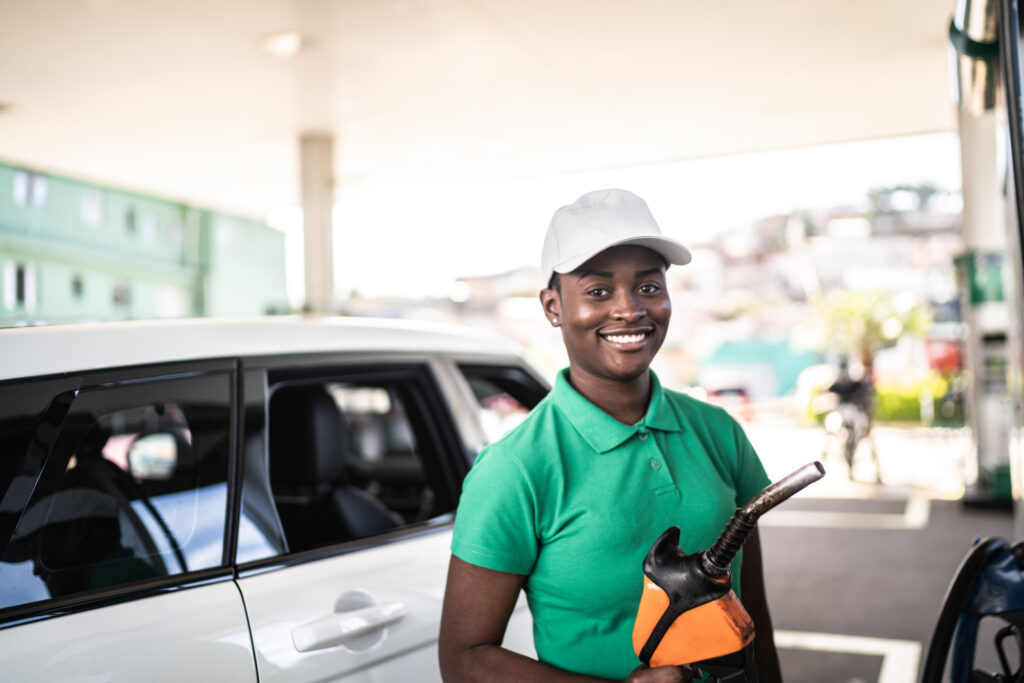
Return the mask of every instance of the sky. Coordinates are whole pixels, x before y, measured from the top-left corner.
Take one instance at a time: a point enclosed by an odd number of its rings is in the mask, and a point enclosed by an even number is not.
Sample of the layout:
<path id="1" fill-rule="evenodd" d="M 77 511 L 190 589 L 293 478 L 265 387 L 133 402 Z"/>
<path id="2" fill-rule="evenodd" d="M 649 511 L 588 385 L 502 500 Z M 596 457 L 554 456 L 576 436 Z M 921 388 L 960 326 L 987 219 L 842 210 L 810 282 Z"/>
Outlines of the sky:
<path id="1" fill-rule="evenodd" d="M 803 208 L 863 204 L 871 187 L 928 182 L 958 193 L 961 185 L 958 137 L 952 132 L 902 138 L 838 144 L 554 176 L 460 185 L 428 184 L 387 189 L 343 188 L 334 209 L 335 289 L 342 298 L 355 289 L 363 296 L 437 297 L 450 295 L 458 278 L 498 273 L 537 264 L 546 227 L 555 210 L 591 190 L 620 186 L 644 197 L 665 234 L 688 244 L 706 242 L 720 231 L 767 216 Z M 287 232 L 289 295 L 294 305 L 302 302 L 301 211 L 295 206 L 273 212 L 267 221 Z"/>

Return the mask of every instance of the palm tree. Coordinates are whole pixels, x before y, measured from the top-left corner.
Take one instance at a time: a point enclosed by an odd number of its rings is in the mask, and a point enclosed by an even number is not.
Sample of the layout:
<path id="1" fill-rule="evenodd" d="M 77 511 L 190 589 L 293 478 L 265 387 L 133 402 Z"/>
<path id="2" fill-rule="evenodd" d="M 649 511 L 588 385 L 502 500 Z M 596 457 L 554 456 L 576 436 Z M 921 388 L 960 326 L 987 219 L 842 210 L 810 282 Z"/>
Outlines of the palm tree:
<path id="1" fill-rule="evenodd" d="M 837 289 L 825 293 L 816 300 L 814 307 L 823 328 L 823 336 L 826 348 L 836 350 L 845 356 L 859 359 L 867 371 L 872 370 L 874 355 L 879 349 L 892 344 L 904 333 L 925 334 L 931 323 L 931 314 L 929 308 L 920 302 L 906 303 L 900 297 L 884 291 L 870 290 L 849 290 Z"/>

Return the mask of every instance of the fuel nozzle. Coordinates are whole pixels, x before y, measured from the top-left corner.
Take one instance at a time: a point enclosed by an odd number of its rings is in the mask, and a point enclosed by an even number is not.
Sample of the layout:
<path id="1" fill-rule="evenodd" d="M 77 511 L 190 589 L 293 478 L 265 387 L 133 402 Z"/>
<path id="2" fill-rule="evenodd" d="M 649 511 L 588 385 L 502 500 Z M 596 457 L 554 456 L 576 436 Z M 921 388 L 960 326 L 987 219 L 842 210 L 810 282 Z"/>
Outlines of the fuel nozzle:
<path id="1" fill-rule="evenodd" d="M 698 664 L 748 650 L 754 636 L 754 624 L 731 588 L 730 564 L 752 531 L 761 516 L 799 491 L 824 476 L 824 468 L 816 460 L 762 490 L 736 512 L 711 548 L 689 556 L 679 548 L 680 530 L 677 526 L 668 528 L 655 542 L 643 562 L 644 585 L 633 633 L 634 649 L 641 661 L 652 666 Z"/>
<path id="2" fill-rule="evenodd" d="M 822 478 L 825 473 L 822 463 L 815 461 L 804 466 L 782 479 L 768 486 L 755 496 L 744 506 L 738 509 L 717 540 L 701 557 L 701 565 L 705 572 L 713 578 L 722 579 L 729 575 L 729 567 L 735 556 L 749 536 L 761 516 L 810 484 Z"/>

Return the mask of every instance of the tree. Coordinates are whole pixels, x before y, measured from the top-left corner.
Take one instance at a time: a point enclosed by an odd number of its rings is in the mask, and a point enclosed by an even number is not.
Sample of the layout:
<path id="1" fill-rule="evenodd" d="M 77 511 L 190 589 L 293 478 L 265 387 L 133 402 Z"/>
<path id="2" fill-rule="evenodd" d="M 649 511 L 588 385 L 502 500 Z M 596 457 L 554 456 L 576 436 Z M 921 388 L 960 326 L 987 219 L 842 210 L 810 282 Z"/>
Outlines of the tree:
<path id="1" fill-rule="evenodd" d="M 931 323 L 931 311 L 924 303 L 908 301 L 903 297 L 884 291 L 852 290 L 837 289 L 825 293 L 815 301 L 815 310 L 823 327 L 823 339 L 827 349 L 834 349 L 852 358 L 858 358 L 867 369 L 873 368 L 874 355 L 879 349 L 892 344 L 904 333 L 925 334 Z"/>

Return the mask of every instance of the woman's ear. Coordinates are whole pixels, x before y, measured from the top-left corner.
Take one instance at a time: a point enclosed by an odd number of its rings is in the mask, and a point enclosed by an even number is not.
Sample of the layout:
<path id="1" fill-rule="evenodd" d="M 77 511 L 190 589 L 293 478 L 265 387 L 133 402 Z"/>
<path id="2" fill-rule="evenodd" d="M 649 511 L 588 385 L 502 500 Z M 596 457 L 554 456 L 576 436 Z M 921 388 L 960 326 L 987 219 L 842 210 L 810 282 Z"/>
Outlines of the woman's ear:
<path id="1" fill-rule="evenodd" d="M 556 327 L 560 326 L 561 322 L 561 306 L 560 295 L 555 289 L 545 288 L 539 292 L 539 298 L 545 315 L 551 324 Z"/>

